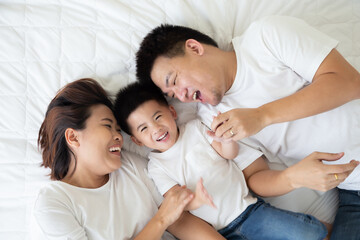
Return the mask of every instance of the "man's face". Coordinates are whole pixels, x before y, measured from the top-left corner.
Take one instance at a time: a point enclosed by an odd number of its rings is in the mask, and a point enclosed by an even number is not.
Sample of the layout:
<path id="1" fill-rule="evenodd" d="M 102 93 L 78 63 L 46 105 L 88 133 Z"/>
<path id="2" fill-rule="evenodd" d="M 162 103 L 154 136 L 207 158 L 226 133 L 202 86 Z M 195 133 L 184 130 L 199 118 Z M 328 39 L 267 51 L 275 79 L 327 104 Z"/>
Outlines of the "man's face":
<path id="1" fill-rule="evenodd" d="M 154 83 L 169 97 L 175 97 L 184 102 L 196 102 L 207 103 L 213 105 L 217 105 L 220 101 L 225 92 L 225 87 L 219 74 L 222 71 L 216 66 L 214 67 L 206 58 L 193 52 L 186 51 L 184 55 L 176 56 L 172 58 L 161 56 L 155 60 L 151 73 L 151 77 Z"/>

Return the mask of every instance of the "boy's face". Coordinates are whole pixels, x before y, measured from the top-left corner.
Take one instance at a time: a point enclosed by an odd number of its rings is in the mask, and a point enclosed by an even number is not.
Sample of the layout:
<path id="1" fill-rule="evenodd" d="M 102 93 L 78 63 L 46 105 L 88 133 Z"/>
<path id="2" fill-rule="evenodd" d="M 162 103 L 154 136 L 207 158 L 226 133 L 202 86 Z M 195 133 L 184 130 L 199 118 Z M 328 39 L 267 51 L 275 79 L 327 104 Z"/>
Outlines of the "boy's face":
<path id="1" fill-rule="evenodd" d="M 168 107 L 160 104 L 156 100 L 151 100 L 146 102 L 141 105 L 134 111 L 130 114 L 127 120 L 132 135 L 131 139 L 137 144 L 141 146 L 144 145 L 150 148 L 163 152 L 167 150 L 174 145 L 177 140 L 178 136 L 178 131 L 177 126 L 175 120 L 177 115 L 175 109 L 171 106 Z"/>

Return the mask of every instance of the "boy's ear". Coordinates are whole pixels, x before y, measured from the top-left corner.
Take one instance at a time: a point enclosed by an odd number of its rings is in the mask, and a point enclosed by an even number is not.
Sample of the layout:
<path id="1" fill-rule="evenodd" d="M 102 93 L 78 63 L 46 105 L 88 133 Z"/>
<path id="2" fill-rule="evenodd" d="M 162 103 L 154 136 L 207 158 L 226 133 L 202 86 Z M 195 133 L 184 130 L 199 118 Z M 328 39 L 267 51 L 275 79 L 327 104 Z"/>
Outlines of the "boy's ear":
<path id="1" fill-rule="evenodd" d="M 194 39 L 188 39 L 187 41 L 186 39 L 185 45 L 185 49 L 190 51 L 190 52 L 194 53 L 198 55 L 203 55 L 204 51 L 204 48 L 202 44 L 196 40 Z"/>
<path id="2" fill-rule="evenodd" d="M 65 132 L 65 137 L 66 141 L 69 145 L 70 146 L 75 147 L 79 147 L 80 145 L 79 141 L 78 140 L 78 133 L 75 129 L 71 128 L 67 128 Z"/>
<path id="3" fill-rule="evenodd" d="M 135 137 L 133 136 L 130 137 L 133 142 L 139 146 L 144 146 L 144 144 Z"/>
<path id="4" fill-rule="evenodd" d="M 175 120 L 177 119 L 177 113 L 175 109 L 172 105 L 169 105 L 169 109 L 172 115 Z"/>

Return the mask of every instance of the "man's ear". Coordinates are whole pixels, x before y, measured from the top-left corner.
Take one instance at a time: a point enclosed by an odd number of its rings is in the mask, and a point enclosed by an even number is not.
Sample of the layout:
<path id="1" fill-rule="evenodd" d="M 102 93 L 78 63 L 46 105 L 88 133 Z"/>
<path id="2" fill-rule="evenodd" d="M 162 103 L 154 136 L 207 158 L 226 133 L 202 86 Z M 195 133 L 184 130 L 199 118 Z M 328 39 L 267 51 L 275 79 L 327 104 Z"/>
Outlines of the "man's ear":
<path id="1" fill-rule="evenodd" d="M 187 41 L 186 39 L 185 45 L 185 49 L 189 51 L 198 55 L 203 55 L 204 51 L 204 47 L 201 43 L 194 39 L 188 39 Z"/>
<path id="2" fill-rule="evenodd" d="M 70 146 L 75 147 L 79 147 L 80 145 L 79 141 L 78 140 L 78 133 L 75 129 L 71 128 L 67 128 L 65 132 L 65 137 L 66 141 L 69 145 Z"/>
<path id="3" fill-rule="evenodd" d="M 133 142 L 139 146 L 144 146 L 144 144 L 135 137 L 133 136 L 130 137 Z"/>
<path id="4" fill-rule="evenodd" d="M 172 115 L 175 120 L 177 119 L 177 113 L 175 109 L 172 105 L 169 105 L 169 109 Z"/>

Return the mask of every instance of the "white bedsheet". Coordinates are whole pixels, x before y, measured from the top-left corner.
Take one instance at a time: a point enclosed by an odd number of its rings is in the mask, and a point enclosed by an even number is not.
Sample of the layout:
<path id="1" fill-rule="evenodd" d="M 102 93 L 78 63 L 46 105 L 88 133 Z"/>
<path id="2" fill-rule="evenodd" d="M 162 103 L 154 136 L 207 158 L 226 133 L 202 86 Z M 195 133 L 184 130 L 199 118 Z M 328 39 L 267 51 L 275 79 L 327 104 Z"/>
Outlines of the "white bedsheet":
<path id="1" fill-rule="evenodd" d="M 149 30 L 161 23 L 171 23 L 189 26 L 202 31 L 213 37 L 223 49 L 231 49 L 230 41 L 233 36 L 241 34 L 252 21 L 267 15 L 288 15 L 302 18 L 315 27 L 340 41 L 338 49 L 352 65 L 360 71 L 360 1 L 353 0 L 170 0 L 45 0 L 0 0 L 0 181 L 0 239 L 30 239 L 31 234 L 36 239 L 42 239 L 32 219 L 32 209 L 38 189 L 48 181 L 47 170 L 40 168 L 41 156 L 37 148 L 37 136 L 47 105 L 61 86 L 78 78 L 89 77 L 97 79 L 112 96 L 119 88 L 135 80 L 135 72 L 134 55 L 141 40 Z M 292 209 L 298 209 L 291 201 L 280 203 Z M 178 111 L 183 109 L 183 105 L 178 104 Z M 194 114 L 194 108 L 187 113 Z M 127 148 L 132 149 L 132 145 L 126 145 Z M 302 200 L 307 201 L 305 193 Z M 184 114 L 183 119 L 190 115 Z"/>

